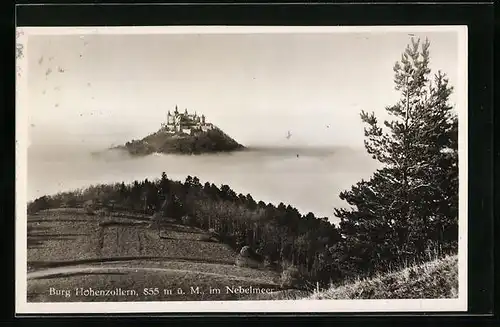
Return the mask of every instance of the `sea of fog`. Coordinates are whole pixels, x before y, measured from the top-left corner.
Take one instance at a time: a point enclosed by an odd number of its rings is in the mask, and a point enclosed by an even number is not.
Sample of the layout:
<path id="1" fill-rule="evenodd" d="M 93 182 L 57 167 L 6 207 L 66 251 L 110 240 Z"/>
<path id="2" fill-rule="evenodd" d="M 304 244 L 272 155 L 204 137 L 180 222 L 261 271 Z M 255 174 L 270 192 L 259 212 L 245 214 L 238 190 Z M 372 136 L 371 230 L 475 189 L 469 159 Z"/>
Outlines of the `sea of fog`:
<path id="1" fill-rule="evenodd" d="M 302 147 L 293 148 L 263 147 L 251 147 L 246 151 L 223 154 L 195 155 L 170 155 L 158 154 L 137 158 L 133 158 L 122 152 L 113 151 L 97 157 L 92 156 L 90 148 L 76 145 L 55 147 L 39 145 L 28 149 L 28 179 L 27 196 L 30 201 L 40 196 L 84 187 L 94 184 L 159 178 L 164 170 L 170 179 L 183 180 L 189 175 L 198 177 L 202 184 L 208 181 L 217 185 L 228 184 L 235 192 L 245 194 L 250 193 L 256 201 L 270 202 L 276 205 L 281 202 L 294 206 L 303 214 L 312 212 L 319 217 L 328 217 L 333 221 L 337 220 L 333 215 L 333 208 L 348 205 L 339 199 L 339 193 L 363 178 L 369 178 L 377 167 L 377 163 L 367 155 L 364 149 L 354 149 L 347 147 L 314 148 Z"/>

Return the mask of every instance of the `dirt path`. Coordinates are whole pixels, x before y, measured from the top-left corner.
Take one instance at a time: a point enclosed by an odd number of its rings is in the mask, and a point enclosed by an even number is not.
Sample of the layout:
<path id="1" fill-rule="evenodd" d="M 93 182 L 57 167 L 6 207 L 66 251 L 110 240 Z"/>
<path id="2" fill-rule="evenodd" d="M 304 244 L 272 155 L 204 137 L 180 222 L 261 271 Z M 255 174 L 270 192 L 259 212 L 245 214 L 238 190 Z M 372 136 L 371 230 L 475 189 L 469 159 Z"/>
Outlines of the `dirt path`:
<path id="1" fill-rule="evenodd" d="M 161 261 L 174 261 L 181 262 L 204 263 L 212 264 L 229 265 L 226 261 L 219 260 L 187 257 L 171 256 L 124 256 L 120 257 L 105 257 L 76 260 L 52 261 L 28 261 L 28 265 L 32 270 L 47 269 L 52 269 L 64 267 L 79 266 L 95 264 L 107 264 L 119 262 L 144 261 L 144 260 Z"/>
<path id="2" fill-rule="evenodd" d="M 64 267 L 52 268 L 31 272 L 27 274 L 27 279 L 39 279 L 47 277 L 69 277 L 75 274 L 105 272 L 137 272 L 141 271 L 154 272 L 196 274 L 218 278 L 242 281 L 252 282 L 256 279 L 246 277 L 208 272 L 179 269 L 175 269 L 151 267 L 136 267 L 114 266 L 102 267 L 104 266 L 79 266 L 75 267 Z"/>

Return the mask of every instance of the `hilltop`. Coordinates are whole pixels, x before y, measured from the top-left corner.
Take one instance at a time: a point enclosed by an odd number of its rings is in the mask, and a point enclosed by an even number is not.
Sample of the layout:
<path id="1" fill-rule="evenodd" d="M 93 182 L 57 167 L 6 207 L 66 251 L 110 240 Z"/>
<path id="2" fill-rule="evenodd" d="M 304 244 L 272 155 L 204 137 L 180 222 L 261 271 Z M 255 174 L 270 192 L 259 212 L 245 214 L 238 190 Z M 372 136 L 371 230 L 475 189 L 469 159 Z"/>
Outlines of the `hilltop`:
<path id="1" fill-rule="evenodd" d="M 204 115 L 193 114 L 189 114 L 186 108 L 185 113 L 179 113 L 177 106 L 174 113 L 168 112 L 166 123 L 162 123 L 159 130 L 139 140 L 134 140 L 112 149 L 123 149 L 134 155 L 148 155 L 154 153 L 200 154 L 203 153 L 226 152 L 235 151 L 244 149 L 244 146 L 240 144 L 222 131 L 222 130 L 212 124 L 207 122 Z"/>

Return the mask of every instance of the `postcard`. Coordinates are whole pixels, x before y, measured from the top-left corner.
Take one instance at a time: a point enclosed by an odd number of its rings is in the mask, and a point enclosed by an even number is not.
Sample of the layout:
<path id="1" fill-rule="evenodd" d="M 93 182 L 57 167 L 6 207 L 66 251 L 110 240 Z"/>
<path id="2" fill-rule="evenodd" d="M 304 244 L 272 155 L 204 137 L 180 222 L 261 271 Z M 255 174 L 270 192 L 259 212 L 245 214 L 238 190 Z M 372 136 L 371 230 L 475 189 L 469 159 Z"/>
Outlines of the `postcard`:
<path id="1" fill-rule="evenodd" d="M 16 126 L 16 313 L 97 313 L 368 312 L 466 311 L 467 307 L 467 28 L 463 26 L 279 26 L 198 26 L 124 27 L 17 27 Z"/>

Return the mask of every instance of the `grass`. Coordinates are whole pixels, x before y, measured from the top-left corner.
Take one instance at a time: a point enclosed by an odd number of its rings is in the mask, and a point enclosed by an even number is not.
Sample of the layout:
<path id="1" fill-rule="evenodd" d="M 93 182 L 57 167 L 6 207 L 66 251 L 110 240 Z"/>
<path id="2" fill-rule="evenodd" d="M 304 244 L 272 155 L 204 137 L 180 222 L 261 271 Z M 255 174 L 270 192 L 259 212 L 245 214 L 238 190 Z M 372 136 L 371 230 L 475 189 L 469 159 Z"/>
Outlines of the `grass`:
<path id="1" fill-rule="evenodd" d="M 269 270 L 238 267 L 234 264 L 237 254 L 227 245 L 214 241 L 208 242 L 204 238 L 208 233 L 201 229 L 180 225 L 170 221 L 159 234 L 157 229 L 149 226 L 147 217 L 87 215 L 83 209 L 59 209 L 43 211 L 28 217 L 28 301 L 40 302 L 95 301 L 130 301 L 235 300 L 255 297 L 255 295 L 233 294 L 225 291 L 225 286 L 244 287 L 262 287 L 278 289 L 278 273 Z M 125 297 L 115 296 L 92 297 L 78 296 L 73 292 L 76 288 L 109 289 L 120 288 L 134 290 L 134 295 Z M 51 288 L 62 290 L 71 290 L 73 296 L 67 297 L 50 293 Z M 143 293 L 144 288 L 159 288 L 162 294 L 148 295 Z M 190 293 L 191 286 L 200 288 L 200 293 Z M 210 294 L 209 288 L 221 289 L 220 293 Z M 163 289 L 172 289 L 175 294 L 164 293 Z M 178 288 L 184 289 L 183 295 L 176 293 Z"/>
<path id="2" fill-rule="evenodd" d="M 408 267 L 399 271 L 378 275 L 372 278 L 359 280 L 345 284 L 312 294 L 308 299 L 425 299 L 458 298 L 458 257 L 455 255 L 438 259 L 421 264 Z"/>
<path id="3" fill-rule="evenodd" d="M 311 292 L 303 290 L 289 289 L 287 290 L 282 290 L 266 294 L 260 294 L 255 296 L 254 299 L 257 300 L 302 300 L 309 297 L 311 293 Z"/>
<path id="4" fill-rule="evenodd" d="M 260 300 L 342 300 L 369 299 L 423 299 L 458 298 L 458 257 L 454 255 L 414 265 L 401 270 L 377 275 L 371 278 L 361 279 L 355 281 L 347 282 L 337 286 L 332 286 L 328 289 L 319 291 L 307 291 L 291 289 L 278 291 L 268 294 L 263 294 L 256 297 Z"/>

